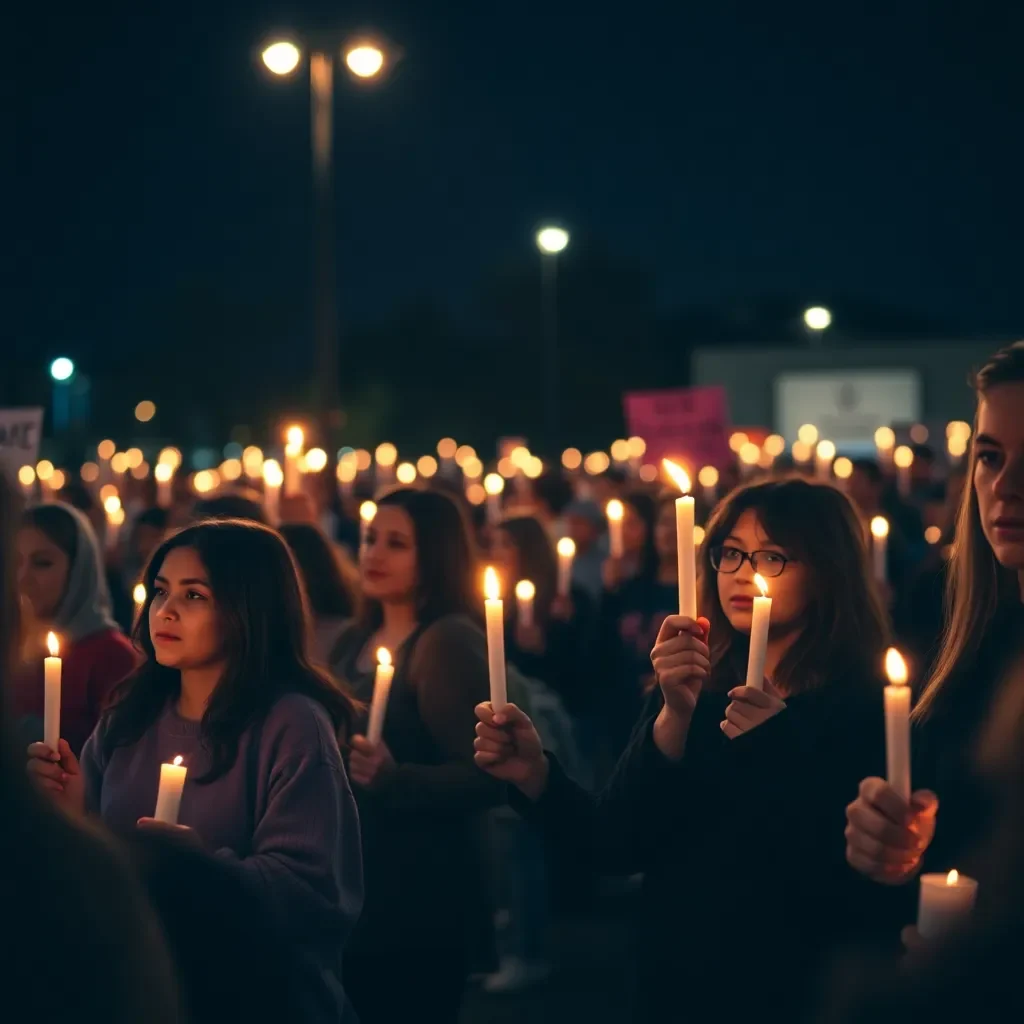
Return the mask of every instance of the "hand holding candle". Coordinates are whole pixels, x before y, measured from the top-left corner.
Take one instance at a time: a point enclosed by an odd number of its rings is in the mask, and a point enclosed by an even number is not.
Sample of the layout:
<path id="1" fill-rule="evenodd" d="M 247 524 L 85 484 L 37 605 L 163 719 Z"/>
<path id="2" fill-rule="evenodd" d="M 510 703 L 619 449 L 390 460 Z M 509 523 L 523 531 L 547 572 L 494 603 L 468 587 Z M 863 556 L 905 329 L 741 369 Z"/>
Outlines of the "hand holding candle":
<path id="1" fill-rule="evenodd" d="M 754 598 L 753 602 L 746 682 L 746 686 L 759 690 L 763 689 L 772 600 L 767 594 L 767 583 L 760 573 L 755 573 L 754 580 L 760 592 L 760 596 Z"/>
<path id="2" fill-rule="evenodd" d="M 493 567 L 488 567 L 485 572 L 485 609 L 491 706 L 495 712 L 501 711 L 507 703 L 507 691 L 504 634 L 504 611 L 499 580 Z"/>
<path id="3" fill-rule="evenodd" d="M 622 559 L 624 555 L 623 524 L 624 512 L 624 505 L 619 499 L 612 499 L 606 506 L 609 534 L 609 549 L 610 557 L 617 560 Z"/>
<path id="4" fill-rule="evenodd" d="M 905 661 L 895 648 L 888 648 L 885 658 L 885 669 L 890 685 L 885 687 L 884 696 L 888 783 L 909 806 L 911 796 L 910 737 L 911 690 L 907 684 L 908 673 Z"/>
<path id="5" fill-rule="evenodd" d="M 664 469 L 683 493 L 682 497 L 676 499 L 677 554 L 678 566 L 679 614 L 693 620 L 697 619 L 696 580 L 696 559 L 694 539 L 695 514 L 693 497 L 688 494 L 691 486 L 689 477 L 683 468 L 666 458 L 663 462 Z"/>
<path id="6" fill-rule="evenodd" d="M 391 654 L 387 648 L 382 647 L 377 650 L 378 665 L 376 671 L 374 687 L 371 703 L 366 739 L 375 747 L 381 740 L 391 686 L 394 674 L 394 667 Z"/>
<path id="7" fill-rule="evenodd" d="M 44 658 L 44 742 L 55 754 L 59 752 L 61 689 L 62 661 L 59 655 L 59 642 L 53 631 L 47 634 L 47 645 L 51 656 Z"/>
<path id="8" fill-rule="evenodd" d="M 187 768 L 182 763 L 183 759 L 180 755 L 175 757 L 172 763 L 165 763 L 161 765 L 159 785 L 156 807 L 153 815 L 154 819 L 171 825 L 177 825 Z"/>

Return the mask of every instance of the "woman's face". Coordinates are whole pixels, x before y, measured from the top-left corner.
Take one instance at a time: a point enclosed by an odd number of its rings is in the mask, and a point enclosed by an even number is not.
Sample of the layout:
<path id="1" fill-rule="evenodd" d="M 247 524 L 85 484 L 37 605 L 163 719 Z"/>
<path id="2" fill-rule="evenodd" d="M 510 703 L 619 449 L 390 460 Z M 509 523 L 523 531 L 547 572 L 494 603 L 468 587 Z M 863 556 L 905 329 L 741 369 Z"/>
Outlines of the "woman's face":
<path id="1" fill-rule="evenodd" d="M 997 559 L 1003 566 L 1020 572 L 1024 571 L 1024 414 L 1024 382 L 994 386 L 980 401 L 977 433 L 974 440 L 976 456 L 973 479 L 983 531 Z"/>
<path id="2" fill-rule="evenodd" d="M 206 570 L 197 552 L 190 548 L 175 548 L 167 554 L 158 570 L 154 586 L 154 594 L 149 611 L 149 628 L 157 662 L 164 666 L 180 670 L 213 666 L 224 658 L 223 634 L 216 603 Z"/>
<path id="3" fill-rule="evenodd" d="M 722 543 L 724 564 L 728 567 L 738 559 L 738 553 L 749 554 L 758 552 L 759 572 L 766 578 L 767 595 L 772 598 L 771 632 L 784 632 L 801 623 L 808 602 L 807 585 L 808 567 L 799 562 L 788 561 L 781 575 L 771 578 L 765 571 L 771 572 L 779 563 L 773 564 L 773 556 L 789 557 L 789 552 L 769 538 L 764 531 L 755 512 L 749 509 L 742 514 L 729 535 Z M 717 578 L 719 600 L 729 622 L 737 631 L 749 634 L 751 627 L 753 600 L 760 592 L 754 580 L 754 571 L 748 558 L 743 560 L 738 570 L 730 573 L 718 571 Z"/>
<path id="4" fill-rule="evenodd" d="M 360 570 L 363 592 L 366 597 L 382 602 L 395 603 L 412 602 L 415 598 L 418 586 L 418 566 L 415 535 L 412 519 L 405 510 L 395 506 L 384 505 L 379 507 L 373 521 L 369 526 L 361 549 Z"/>
<path id="5" fill-rule="evenodd" d="M 18 531 L 18 579 L 21 597 L 28 602 L 35 617 L 40 620 L 49 621 L 55 617 L 66 592 L 70 570 L 70 560 L 63 550 L 55 544 L 41 530 L 27 525 Z"/>
<path id="6" fill-rule="evenodd" d="M 666 560 L 677 558 L 677 540 L 675 510 L 673 502 L 665 502 L 660 506 L 655 524 L 654 543 L 659 559 Z"/>
<path id="7" fill-rule="evenodd" d="M 626 556 L 637 557 L 642 553 L 647 536 L 647 527 L 644 521 L 630 503 L 624 503 L 624 514 L 622 523 L 623 545 Z"/>
<path id="8" fill-rule="evenodd" d="M 512 587 L 521 577 L 519 553 L 508 531 L 499 527 L 494 531 L 491 549 L 491 559 L 500 576 L 507 581 L 511 581 Z"/>

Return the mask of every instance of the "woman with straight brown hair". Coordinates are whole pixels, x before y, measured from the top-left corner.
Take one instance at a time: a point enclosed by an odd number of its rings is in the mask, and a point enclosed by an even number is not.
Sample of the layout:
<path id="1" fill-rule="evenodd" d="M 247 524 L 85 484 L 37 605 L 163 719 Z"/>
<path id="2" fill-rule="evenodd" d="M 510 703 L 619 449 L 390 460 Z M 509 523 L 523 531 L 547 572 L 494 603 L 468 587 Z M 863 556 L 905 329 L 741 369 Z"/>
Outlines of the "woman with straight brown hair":
<path id="1" fill-rule="evenodd" d="M 496 715 L 487 703 L 477 708 L 477 764 L 514 787 L 512 805 L 585 863 L 612 874 L 644 873 L 636 1021 L 747 1021 L 770 1006 L 775 1019 L 794 1021 L 812 1004 L 822 965 L 838 945 L 875 928 L 882 916 L 862 898 L 885 892 L 863 884 L 847 866 L 837 830 L 845 803 L 866 766 L 882 762 L 882 693 L 878 677 L 886 642 L 885 618 L 871 582 L 863 533 L 848 498 L 834 488 L 796 478 L 754 484 L 735 491 L 715 510 L 701 551 L 700 620 L 669 615 L 650 655 L 658 683 L 606 790 L 595 800 L 570 780 L 542 746 L 530 720 L 512 704 Z M 762 688 L 744 686 L 757 573 L 765 578 L 774 600 Z"/>
<path id="2" fill-rule="evenodd" d="M 1019 341 L 997 352 L 974 376 L 977 405 L 968 474 L 969 483 L 960 506 L 948 578 L 945 631 L 939 656 L 914 712 L 913 777 L 918 788 L 908 805 L 879 777 L 867 777 L 847 811 L 847 856 L 850 864 L 867 877 L 892 886 L 912 881 L 921 869 L 979 871 L 975 852 L 989 832 L 997 794 L 976 768 L 977 745 L 983 725 L 1003 691 L 1010 666 L 1024 646 L 1024 341 Z"/>

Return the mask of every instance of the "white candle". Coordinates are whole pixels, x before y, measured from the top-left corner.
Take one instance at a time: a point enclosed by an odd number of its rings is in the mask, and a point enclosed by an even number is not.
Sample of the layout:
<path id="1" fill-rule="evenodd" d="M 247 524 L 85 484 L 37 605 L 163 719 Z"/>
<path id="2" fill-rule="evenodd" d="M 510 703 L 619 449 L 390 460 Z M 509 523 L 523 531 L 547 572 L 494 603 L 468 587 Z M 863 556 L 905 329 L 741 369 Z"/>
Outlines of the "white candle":
<path id="1" fill-rule="evenodd" d="M 507 703 L 506 669 L 504 643 L 504 617 L 503 602 L 500 596 L 500 586 L 496 571 L 491 567 L 487 567 L 485 574 L 485 610 L 491 704 L 494 711 L 501 711 Z"/>
<path id="2" fill-rule="evenodd" d="M 534 611 L 535 585 L 530 580 L 522 580 L 517 583 L 515 590 L 517 605 L 518 624 L 523 629 L 531 628 L 534 623 Z"/>
<path id="3" fill-rule="evenodd" d="M 911 796 L 910 733 L 911 690 L 907 683 L 908 673 L 905 661 L 895 648 L 889 648 L 885 657 L 885 670 L 890 683 L 884 690 L 884 699 L 888 782 L 909 806 Z"/>
<path id="4" fill-rule="evenodd" d="M 286 434 L 286 444 L 284 454 L 284 493 L 286 497 L 299 493 L 301 489 L 300 476 L 300 459 L 302 455 L 305 439 L 303 429 L 298 426 L 290 426 Z"/>
<path id="5" fill-rule="evenodd" d="M 703 467 L 698 474 L 698 480 L 703 489 L 703 496 L 706 503 L 710 506 L 714 506 L 717 501 L 717 487 L 719 480 L 719 473 L 716 467 L 708 465 Z"/>
<path id="6" fill-rule="evenodd" d="M 624 551 L 623 530 L 624 506 L 619 499 L 613 499 L 606 505 L 606 510 L 609 532 L 609 548 L 611 559 L 623 559 Z"/>
<path id="7" fill-rule="evenodd" d="M 107 525 L 105 539 L 108 552 L 116 552 L 119 540 L 120 529 L 125 519 L 125 513 L 123 508 L 119 505 L 115 508 L 108 508 L 106 513 Z"/>
<path id="8" fill-rule="evenodd" d="M 816 447 L 815 467 L 816 465 L 816 475 L 819 479 L 826 480 L 831 479 L 832 471 L 832 466 L 836 453 L 836 446 L 832 441 L 826 440 L 821 440 Z"/>
<path id="9" fill-rule="evenodd" d="M 159 787 L 154 815 L 155 820 L 174 825 L 178 823 L 178 818 L 187 769 L 182 763 L 183 758 L 179 755 L 170 763 L 161 764 Z"/>
<path id="10" fill-rule="evenodd" d="M 170 508 L 172 501 L 172 488 L 175 469 L 170 463 L 158 463 L 154 471 L 154 476 L 157 483 L 157 497 L 159 508 Z"/>
<path id="11" fill-rule="evenodd" d="M 372 745 L 380 744 L 394 671 L 394 667 L 391 654 L 387 648 L 382 647 L 377 650 L 378 663 L 375 678 L 374 687 L 369 714 L 367 733 L 367 739 Z"/>
<path id="12" fill-rule="evenodd" d="M 746 686 L 757 689 L 763 689 L 763 685 L 772 602 L 771 598 L 767 596 L 767 583 L 760 574 L 755 574 L 754 580 L 762 594 L 753 599 L 752 617 L 750 634 Z"/>
<path id="13" fill-rule="evenodd" d="M 264 506 L 269 523 L 276 524 L 279 520 L 280 495 L 284 477 L 279 463 L 274 459 L 264 461 L 262 468 L 262 474 L 264 482 Z"/>
<path id="14" fill-rule="evenodd" d="M 900 445 L 893 453 L 893 460 L 897 470 L 897 479 L 898 491 L 902 498 L 910 497 L 912 486 L 911 475 L 911 469 L 914 459 L 913 449 L 905 445 Z"/>
<path id="15" fill-rule="evenodd" d="M 490 525 L 495 525 L 501 521 L 502 515 L 501 496 L 505 487 L 505 480 L 500 474 L 490 473 L 484 479 L 484 487 L 487 497 L 487 520 Z"/>
<path id="16" fill-rule="evenodd" d="M 889 531 L 889 522 L 884 516 L 874 516 L 871 521 L 870 528 L 872 536 L 872 551 L 875 580 L 883 584 L 887 579 L 887 538 Z"/>
<path id="17" fill-rule="evenodd" d="M 377 512 L 377 505 L 372 501 L 364 501 L 360 507 L 360 543 L 365 544 L 368 531 L 370 525 L 373 521 Z"/>
<path id="18" fill-rule="evenodd" d="M 967 918 L 973 908 L 977 894 L 978 884 L 976 880 L 960 875 L 955 869 L 946 874 L 925 874 L 921 876 L 917 930 L 922 938 L 932 940 L 941 937 Z"/>
<path id="19" fill-rule="evenodd" d="M 52 631 L 47 634 L 47 646 L 51 655 L 44 659 L 44 743 L 56 754 L 59 749 L 62 660 L 59 656 L 59 645 L 57 637 Z"/>
<path id="20" fill-rule="evenodd" d="M 559 597 L 568 597 L 571 591 L 573 563 L 576 551 L 576 545 L 570 537 L 564 537 L 559 540 L 557 545 L 558 565 L 558 583 L 557 592 Z"/>
<path id="21" fill-rule="evenodd" d="M 697 620 L 696 582 L 696 555 L 694 541 L 695 514 L 693 497 L 686 493 L 690 490 L 690 479 L 683 468 L 666 458 L 663 462 L 665 470 L 684 494 L 675 502 L 677 538 L 679 614 Z"/>

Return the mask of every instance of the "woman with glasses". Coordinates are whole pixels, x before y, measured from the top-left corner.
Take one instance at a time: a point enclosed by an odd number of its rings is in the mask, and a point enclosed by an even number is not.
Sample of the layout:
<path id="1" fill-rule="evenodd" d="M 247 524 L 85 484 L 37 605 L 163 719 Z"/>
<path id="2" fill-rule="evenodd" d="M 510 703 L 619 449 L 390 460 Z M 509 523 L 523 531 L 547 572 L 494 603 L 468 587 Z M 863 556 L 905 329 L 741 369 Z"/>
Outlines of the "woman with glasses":
<path id="1" fill-rule="evenodd" d="M 797 478 L 756 483 L 733 492 L 714 512 L 700 553 L 699 620 L 669 616 L 650 655 L 658 684 L 607 789 L 594 800 L 572 782 L 542 748 L 530 721 L 512 705 L 495 716 L 488 704 L 478 707 L 477 764 L 513 786 L 512 805 L 588 862 L 609 873 L 644 873 L 636 1021 L 748 1020 L 769 1010 L 773 1019 L 797 1021 L 812 1003 L 827 960 L 840 944 L 892 928 L 883 889 L 866 885 L 846 864 L 843 838 L 835 832 L 864 767 L 885 762 L 880 670 L 886 642 L 885 617 L 872 586 L 862 531 L 850 502 L 836 489 Z M 773 602 L 763 688 L 745 687 L 756 572 L 764 578 Z"/>

